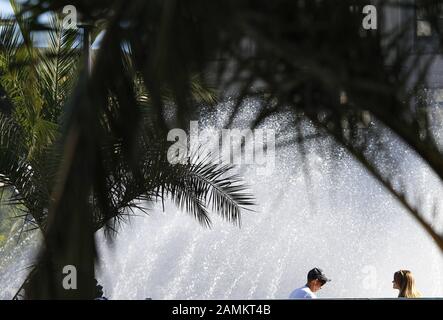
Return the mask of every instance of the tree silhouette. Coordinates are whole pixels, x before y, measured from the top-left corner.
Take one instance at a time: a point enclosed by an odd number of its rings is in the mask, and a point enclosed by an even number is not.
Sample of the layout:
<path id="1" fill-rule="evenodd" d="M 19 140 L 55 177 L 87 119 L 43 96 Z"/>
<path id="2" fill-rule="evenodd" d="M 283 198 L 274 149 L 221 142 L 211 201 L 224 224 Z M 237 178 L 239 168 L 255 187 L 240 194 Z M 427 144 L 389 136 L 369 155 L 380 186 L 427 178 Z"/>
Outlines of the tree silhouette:
<path id="1" fill-rule="evenodd" d="M 181 208 L 193 216 L 204 226 L 209 227 L 211 223 L 209 215 L 211 210 L 231 222 L 240 224 L 240 209 L 252 206 L 253 200 L 239 176 L 235 174 L 232 166 L 213 164 L 195 154 L 189 159 L 188 163 L 172 165 L 166 160 L 169 143 L 155 120 L 150 109 L 151 100 L 132 67 L 126 52 L 121 55 L 120 65 L 134 93 L 132 108 L 137 108 L 137 118 L 133 124 L 136 132 L 130 140 L 131 150 L 121 136 L 121 120 L 113 117 L 121 112 L 117 93 L 111 89 L 102 101 L 103 112 L 94 120 L 98 121 L 86 129 L 84 140 L 92 138 L 88 134 L 100 136 L 88 150 L 94 153 L 95 164 L 91 166 L 75 162 L 79 167 L 66 174 L 66 151 L 78 143 L 78 129 L 73 129 L 63 144 L 63 128 L 71 116 L 63 107 L 67 103 L 78 73 L 76 68 L 81 59 L 77 45 L 78 37 L 77 31 L 62 29 L 62 20 L 56 15 L 52 15 L 50 22 L 48 45 L 42 49 L 34 45 L 32 39 L 32 21 L 22 16 L 10 20 L 1 30 L 1 69 L 0 80 L 5 92 L 4 101 L 11 107 L 0 115 L 0 180 L 2 189 L 10 189 L 14 193 L 11 204 L 19 204 L 24 208 L 26 221 L 32 221 L 44 234 L 44 244 L 41 257 L 23 287 L 27 298 L 94 298 L 95 285 L 89 281 L 94 274 L 95 252 L 94 233 L 103 227 L 110 236 L 135 209 L 145 210 L 139 201 L 163 201 L 169 197 Z M 63 268 L 67 265 L 76 265 L 79 275 L 79 291 L 66 291 L 62 286 Z M 195 79 L 192 83 L 193 101 L 213 102 L 213 94 Z M 172 98 L 165 87 L 161 95 L 166 101 Z M 81 186 L 82 178 L 93 183 L 88 189 Z M 53 215 L 54 206 L 68 216 Z M 66 187 L 70 195 L 66 200 L 60 200 Z M 88 115 L 77 120 L 83 122 L 89 119 Z M 84 175 L 77 176 L 81 169 Z M 79 197 L 84 197 L 80 206 Z M 84 151 L 85 144 L 78 149 Z"/>

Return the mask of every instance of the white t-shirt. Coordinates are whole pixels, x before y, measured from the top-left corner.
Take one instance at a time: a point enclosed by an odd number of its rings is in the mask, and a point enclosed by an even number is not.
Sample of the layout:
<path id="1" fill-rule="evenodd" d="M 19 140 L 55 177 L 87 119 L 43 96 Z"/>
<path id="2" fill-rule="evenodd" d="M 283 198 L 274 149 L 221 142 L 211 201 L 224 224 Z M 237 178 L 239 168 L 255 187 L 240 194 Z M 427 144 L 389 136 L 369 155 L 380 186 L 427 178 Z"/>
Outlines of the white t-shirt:
<path id="1" fill-rule="evenodd" d="M 297 289 L 296 289 L 290 294 L 289 299 L 316 299 L 317 297 L 310 289 L 309 287 L 305 286 L 302 287 Z"/>

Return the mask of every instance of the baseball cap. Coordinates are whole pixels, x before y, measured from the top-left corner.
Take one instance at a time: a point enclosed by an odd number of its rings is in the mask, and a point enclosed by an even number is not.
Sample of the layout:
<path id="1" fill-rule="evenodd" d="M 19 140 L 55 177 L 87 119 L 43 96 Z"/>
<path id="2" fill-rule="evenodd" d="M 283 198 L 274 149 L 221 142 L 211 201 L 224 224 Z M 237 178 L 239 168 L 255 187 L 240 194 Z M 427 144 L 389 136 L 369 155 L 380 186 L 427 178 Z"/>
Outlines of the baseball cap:
<path id="1" fill-rule="evenodd" d="M 327 278 L 322 269 L 318 268 L 312 268 L 308 273 L 308 280 L 313 280 L 317 279 L 326 283 L 327 282 L 331 281 L 331 279 Z"/>

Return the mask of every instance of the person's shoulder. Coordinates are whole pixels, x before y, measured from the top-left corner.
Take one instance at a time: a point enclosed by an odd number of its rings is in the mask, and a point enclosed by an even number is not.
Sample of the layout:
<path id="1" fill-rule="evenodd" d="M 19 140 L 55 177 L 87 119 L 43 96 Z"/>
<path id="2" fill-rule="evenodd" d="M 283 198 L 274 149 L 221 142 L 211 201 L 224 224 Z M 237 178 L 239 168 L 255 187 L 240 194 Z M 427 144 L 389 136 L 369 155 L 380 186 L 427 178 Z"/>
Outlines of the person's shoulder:
<path id="1" fill-rule="evenodd" d="M 298 297 L 297 296 L 299 295 L 300 288 L 298 288 L 294 289 L 291 293 L 290 292 L 289 299 L 293 299 Z"/>
<path id="2" fill-rule="evenodd" d="M 315 299 L 316 297 L 316 296 L 308 287 L 305 287 L 301 288 L 301 289 L 304 295 L 304 298 L 311 299 Z"/>
<path id="3" fill-rule="evenodd" d="M 310 289 L 309 287 L 305 286 L 303 287 L 301 287 L 295 290 L 294 292 L 296 292 L 295 297 L 295 298 L 308 299 L 316 299 L 317 297 Z"/>
<path id="4" fill-rule="evenodd" d="M 292 291 L 292 292 L 289 297 L 291 299 L 301 298 L 305 298 L 307 294 L 305 287 L 301 287 Z"/>

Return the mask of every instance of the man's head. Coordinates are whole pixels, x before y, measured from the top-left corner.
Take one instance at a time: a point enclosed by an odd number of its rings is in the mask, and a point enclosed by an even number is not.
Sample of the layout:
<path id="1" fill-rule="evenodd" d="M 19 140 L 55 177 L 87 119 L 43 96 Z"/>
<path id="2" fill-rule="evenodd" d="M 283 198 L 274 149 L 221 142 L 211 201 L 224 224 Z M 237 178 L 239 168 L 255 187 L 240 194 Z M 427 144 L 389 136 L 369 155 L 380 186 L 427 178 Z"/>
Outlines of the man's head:
<path id="1" fill-rule="evenodd" d="M 321 289 L 322 286 L 327 282 L 331 281 L 331 280 L 327 278 L 321 269 L 317 268 L 314 268 L 308 272 L 307 279 L 307 284 L 310 289 L 312 292 L 316 292 Z"/>

